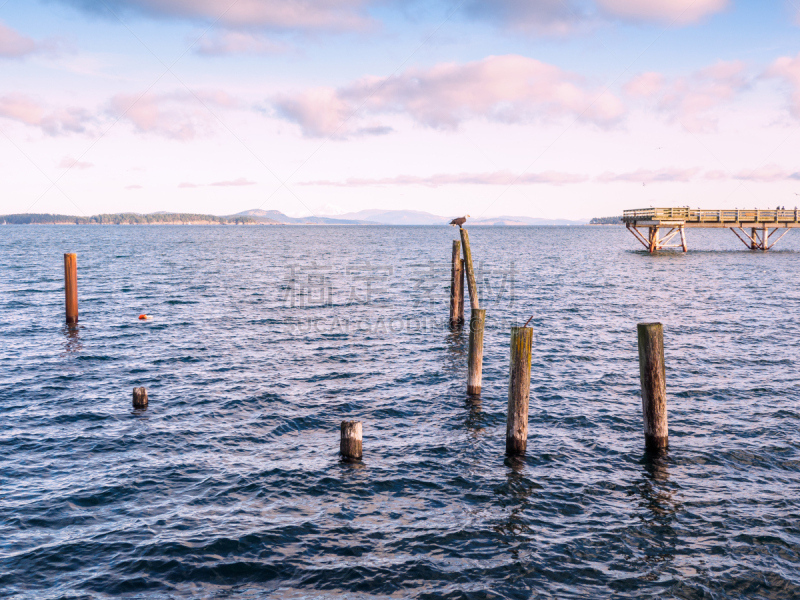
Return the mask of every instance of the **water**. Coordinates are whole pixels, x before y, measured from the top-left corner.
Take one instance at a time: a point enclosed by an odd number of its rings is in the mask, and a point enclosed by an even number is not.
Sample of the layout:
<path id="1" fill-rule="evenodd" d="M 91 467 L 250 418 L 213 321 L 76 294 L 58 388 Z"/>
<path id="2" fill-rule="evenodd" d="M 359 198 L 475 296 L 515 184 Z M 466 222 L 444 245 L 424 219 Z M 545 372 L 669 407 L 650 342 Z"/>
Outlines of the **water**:
<path id="1" fill-rule="evenodd" d="M 786 598 L 800 596 L 800 409 L 798 401 L 800 233 L 792 232 L 770 253 L 748 252 L 729 231 L 688 231 L 690 252 L 648 256 L 623 228 L 472 228 L 471 238 L 487 315 L 482 398 L 465 396 L 467 335 L 443 329 L 449 283 L 450 227 L 5 227 L 0 234 L 0 596 L 12 598 L 90 598 L 114 596 L 158 598 L 545 598 Z M 644 454 L 635 323 L 655 320 L 664 322 L 671 449 L 661 458 Z M 528 455 L 518 462 L 504 459 L 509 324 L 523 323 L 532 314 L 535 329 Z M 64 327 L 62 252 L 78 252 L 80 327 Z M 339 422 L 353 417 L 364 421 L 363 464 L 344 464 L 337 458 Z M 151 404 L 145 412 L 131 409 L 131 388 L 147 386 Z"/>

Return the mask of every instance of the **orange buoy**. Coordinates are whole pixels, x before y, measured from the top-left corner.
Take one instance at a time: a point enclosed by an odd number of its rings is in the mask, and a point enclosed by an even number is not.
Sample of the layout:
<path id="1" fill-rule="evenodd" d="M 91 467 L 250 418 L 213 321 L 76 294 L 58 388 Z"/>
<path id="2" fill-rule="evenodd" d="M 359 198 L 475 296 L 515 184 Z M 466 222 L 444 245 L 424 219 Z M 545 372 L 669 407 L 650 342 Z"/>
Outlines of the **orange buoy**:
<path id="1" fill-rule="evenodd" d="M 148 319 L 148 315 L 144 314 L 140 314 L 138 318 L 140 319 L 138 320 L 144 320 Z"/>

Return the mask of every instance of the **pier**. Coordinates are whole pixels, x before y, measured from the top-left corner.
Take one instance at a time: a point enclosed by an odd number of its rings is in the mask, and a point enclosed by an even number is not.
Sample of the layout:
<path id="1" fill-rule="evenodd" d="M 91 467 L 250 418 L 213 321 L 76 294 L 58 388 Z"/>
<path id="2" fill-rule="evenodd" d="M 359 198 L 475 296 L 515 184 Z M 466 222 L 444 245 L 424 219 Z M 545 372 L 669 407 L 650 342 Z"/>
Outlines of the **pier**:
<path id="1" fill-rule="evenodd" d="M 769 251 L 791 228 L 800 228 L 800 212 L 797 208 L 789 210 L 778 209 L 770 210 L 753 209 L 749 210 L 710 210 L 683 208 L 649 208 L 643 209 L 624 210 L 622 219 L 628 229 L 651 253 L 667 248 L 681 248 L 685 253 L 687 249 L 685 228 L 728 228 L 751 250 Z M 638 228 L 648 228 L 647 237 Z M 666 235 L 661 236 L 661 229 L 667 229 Z M 679 235 L 680 242 L 671 243 Z"/>

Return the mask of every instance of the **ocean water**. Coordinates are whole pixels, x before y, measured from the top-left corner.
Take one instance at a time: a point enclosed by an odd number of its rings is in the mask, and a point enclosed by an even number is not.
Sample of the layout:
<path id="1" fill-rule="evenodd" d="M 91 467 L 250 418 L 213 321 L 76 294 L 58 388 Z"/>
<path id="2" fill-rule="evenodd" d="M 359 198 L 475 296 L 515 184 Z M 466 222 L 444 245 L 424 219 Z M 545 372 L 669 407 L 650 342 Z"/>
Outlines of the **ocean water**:
<path id="1" fill-rule="evenodd" d="M 467 332 L 447 329 L 451 227 L 222 227 L 4 226 L 0 228 L 0 592 L 2 598 L 694 598 L 793 598 L 800 594 L 800 232 L 792 232 L 770 253 L 750 252 L 728 231 L 688 231 L 690 251 L 648 255 L 624 228 L 474 228 L 470 231 L 483 307 L 487 309 L 482 396 L 466 396 Z M 665 325 L 670 448 L 663 456 L 644 452 L 636 343 L 636 322 L 659 320 Z M 534 332 L 528 453 L 522 460 L 504 457 L 510 327 L 532 317 Z M 63 252 L 78 252 L 80 319 L 77 329 L 64 326 Z M 339 423 L 345 418 L 364 422 L 364 461 L 344 464 L 337 455 Z M 145 385 L 151 401 L 146 411 L 131 408 L 131 388 Z"/>

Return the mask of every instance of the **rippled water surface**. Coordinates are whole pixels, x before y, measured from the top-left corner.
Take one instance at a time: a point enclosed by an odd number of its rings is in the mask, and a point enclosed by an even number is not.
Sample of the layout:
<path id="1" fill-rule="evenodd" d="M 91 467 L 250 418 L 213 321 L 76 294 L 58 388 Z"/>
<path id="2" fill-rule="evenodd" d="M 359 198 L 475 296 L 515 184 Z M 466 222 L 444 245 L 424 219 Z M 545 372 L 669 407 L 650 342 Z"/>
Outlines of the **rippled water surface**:
<path id="1" fill-rule="evenodd" d="M 770 253 L 750 252 L 728 231 L 688 231 L 690 252 L 648 256 L 623 228 L 472 228 L 471 238 L 487 319 L 482 397 L 466 397 L 467 332 L 446 329 L 451 227 L 5 227 L 0 235 L 0 596 L 15 598 L 86 598 L 114 596 L 159 598 L 258 597 L 295 598 L 788 598 L 800 596 L 800 232 L 792 232 Z M 661 458 L 644 453 L 636 344 L 636 322 L 664 322 L 671 449 Z M 509 328 L 533 314 L 534 337 L 528 454 L 517 462 L 504 458 Z M 63 252 L 78 252 L 80 325 L 72 331 L 64 325 Z M 364 461 L 342 464 L 337 456 L 339 423 L 346 418 L 364 422 Z M 151 403 L 145 412 L 131 409 L 132 387 L 146 386 Z"/>

